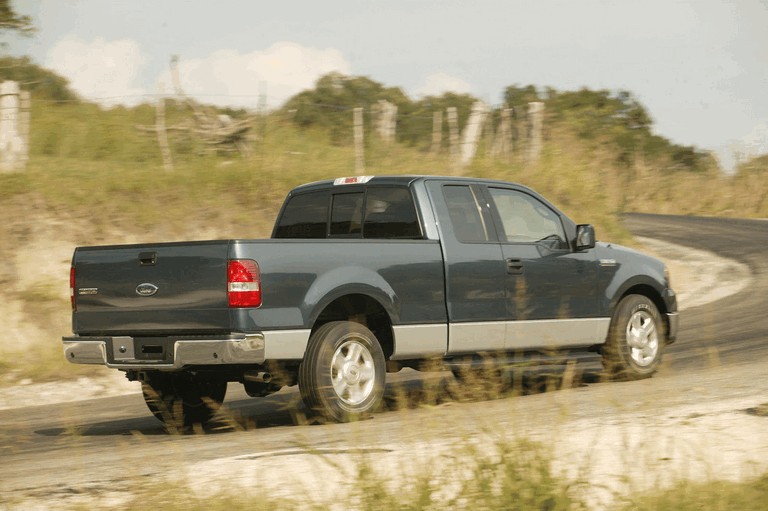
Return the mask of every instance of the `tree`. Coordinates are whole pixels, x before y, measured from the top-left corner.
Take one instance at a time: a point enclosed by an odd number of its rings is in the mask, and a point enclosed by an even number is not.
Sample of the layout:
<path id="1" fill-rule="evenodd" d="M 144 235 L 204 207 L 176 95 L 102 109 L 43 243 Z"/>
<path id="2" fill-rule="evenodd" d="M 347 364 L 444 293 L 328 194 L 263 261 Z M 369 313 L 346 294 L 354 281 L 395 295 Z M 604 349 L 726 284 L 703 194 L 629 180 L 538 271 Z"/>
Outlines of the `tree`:
<path id="1" fill-rule="evenodd" d="M 399 106 L 409 101 L 406 95 L 398 88 L 388 88 L 364 76 L 352 77 L 333 72 L 319 78 L 314 89 L 301 92 L 288 100 L 283 107 L 284 111 L 291 112 L 293 121 L 303 127 L 320 127 L 328 130 L 334 143 L 338 144 L 350 142 L 352 135 L 352 110 L 357 107 L 368 107 L 376 104 L 378 100 L 386 100 Z M 367 127 L 371 124 L 366 122 Z"/>
<path id="2" fill-rule="evenodd" d="M 478 99 L 468 94 L 461 94 L 453 92 L 445 92 L 439 96 L 428 96 L 415 102 L 406 102 L 399 105 L 400 119 L 398 123 L 398 140 L 404 142 L 413 147 L 424 149 L 430 148 L 432 140 L 434 112 L 438 111 L 443 112 L 442 137 L 444 144 L 448 143 L 449 135 L 447 119 L 445 115 L 447 108 L 456 107 L 459 127 L 464 126 L 470 114 L 472 106 Z"/>
<path id="3" fill-rule="evenodd" d="M 0 56 L 0 69 L 2 73 L 0 80 L 13 80 L 21 83 L 24 89 L 30 91 L 35 98 L 52 100 L 56 102 L 67 102 L 78 101 L 78 97 L 69 87 L 68 81 L 64 78 L 49 70 L 36 65 L 27 57 L 20 57 Z"/>
<path id="4" fill-rule="evenodd" d="M 11 5 L 10 0 L 0 0 L 0 36 L 8 32 L 14 32 L 20 35 L 26 36 L 30 36 L 35 30 L 30 16 L 22 15 L 17 14 Z"/>

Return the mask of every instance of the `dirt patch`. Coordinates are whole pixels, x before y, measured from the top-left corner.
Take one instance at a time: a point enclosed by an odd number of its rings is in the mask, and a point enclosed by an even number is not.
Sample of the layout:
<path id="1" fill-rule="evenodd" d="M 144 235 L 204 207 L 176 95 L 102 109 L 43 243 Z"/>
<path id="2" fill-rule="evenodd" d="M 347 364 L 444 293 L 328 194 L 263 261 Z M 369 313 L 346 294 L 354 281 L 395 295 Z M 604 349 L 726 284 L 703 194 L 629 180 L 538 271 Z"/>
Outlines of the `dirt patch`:
<path id="1" fill-rule="evenodd" d="M 673 244 L 649 238 L 639 237 L 635 239 L 643 245 L 645 252 L 652 254 L 665 262 L 671 273 L 672 288 L 677 292 L 679 309 L 684 310 L 709 303 L 737 293 L 749 285 L 752 277 L 749 268 L 745 265 L 733 260 L 721 257 L 713 253 Z"/>

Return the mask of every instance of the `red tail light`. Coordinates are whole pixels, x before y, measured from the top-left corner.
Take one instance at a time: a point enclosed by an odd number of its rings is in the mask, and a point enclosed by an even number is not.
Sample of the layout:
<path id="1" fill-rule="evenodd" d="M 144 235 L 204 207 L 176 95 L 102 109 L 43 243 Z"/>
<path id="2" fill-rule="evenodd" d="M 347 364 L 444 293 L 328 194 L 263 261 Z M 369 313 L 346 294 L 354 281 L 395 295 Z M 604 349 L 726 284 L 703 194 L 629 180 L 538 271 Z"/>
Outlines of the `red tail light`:
<path id="1" fill-rule="evenodd" d="M 76 275 L 74 266 L 72 266 L 70 270 L 70 290 L 71 306 L 73 311 L 76 311 L 75 296 L 75 275 Z"/>
<path id="2" fill-rule="evenodd" d="M 246 259 L 240 260 L 230 260 L 228 263 L 228 302 L 230 307 L 239 308 L 254 307 L 260 307 L 262 303 L 262 297 L 260 277 L 260 271 L 258 265 L 255 261 Z"/>

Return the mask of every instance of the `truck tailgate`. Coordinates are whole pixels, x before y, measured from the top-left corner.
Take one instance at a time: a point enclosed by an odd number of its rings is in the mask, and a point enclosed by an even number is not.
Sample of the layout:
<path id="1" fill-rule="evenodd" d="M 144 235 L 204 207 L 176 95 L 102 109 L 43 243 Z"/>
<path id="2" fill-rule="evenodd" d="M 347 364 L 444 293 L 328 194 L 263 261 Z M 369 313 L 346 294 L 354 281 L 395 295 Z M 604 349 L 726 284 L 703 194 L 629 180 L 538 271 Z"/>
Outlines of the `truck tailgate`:
<path id="1" fill-rule="evenodd" d="M 130 333 L 162 334 L 166 332 L 212 333 L 230 331 L 230 316 L 227 298 L 227 264 L 229 241 L 198 242 L 102 247 L 83 247 L 76 249 L 73 259 L 75 310 L 73 316 L 73 331 L 78 334 L 115 335 Z"/>

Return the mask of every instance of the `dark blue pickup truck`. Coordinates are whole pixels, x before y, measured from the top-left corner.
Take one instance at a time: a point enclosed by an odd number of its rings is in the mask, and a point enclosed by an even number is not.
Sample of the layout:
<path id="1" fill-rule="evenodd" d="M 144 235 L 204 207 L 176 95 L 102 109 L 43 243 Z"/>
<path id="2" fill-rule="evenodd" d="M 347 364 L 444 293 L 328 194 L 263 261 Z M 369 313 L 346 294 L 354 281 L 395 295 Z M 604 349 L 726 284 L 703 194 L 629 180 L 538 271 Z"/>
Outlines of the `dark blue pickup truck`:
<path id="1" fill-rule="evenodd" d="M 289 192 L 269 240 L 231 240 L 76 248 L 70 275 L 73 335 L 63 338 L 65 357 L 72 363 L 105 365 L 125 372 L 130 380 L 140 380 L 149 409 L 162 421 L 184 426 L 208 421 L 223 400 L 228 382 L 241 382 L 250 396 L 263 396 L 297 382 L 305 405 L 332 419 L 344 421 L 374 411 L 383 397 L 386 373 L 440 358 L 450 367 L 489 353 L 499 362 L 528 353 L 598 352 L 608 374 L 624 378 L 647 377 L 658 368 L 665 345 L 676 338 L 677 301 L 662 261 L 616 245 L 596 243 L 592 225 L 577 225 L 546 200 L 525 186 L 500 181 L 434 176 L 360 176 L 306 184 Z"/>

